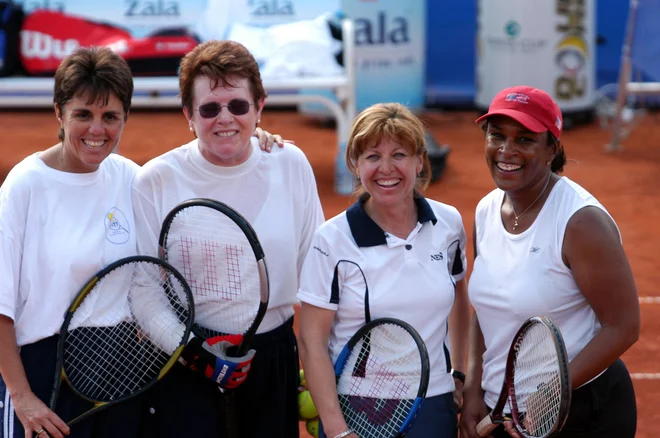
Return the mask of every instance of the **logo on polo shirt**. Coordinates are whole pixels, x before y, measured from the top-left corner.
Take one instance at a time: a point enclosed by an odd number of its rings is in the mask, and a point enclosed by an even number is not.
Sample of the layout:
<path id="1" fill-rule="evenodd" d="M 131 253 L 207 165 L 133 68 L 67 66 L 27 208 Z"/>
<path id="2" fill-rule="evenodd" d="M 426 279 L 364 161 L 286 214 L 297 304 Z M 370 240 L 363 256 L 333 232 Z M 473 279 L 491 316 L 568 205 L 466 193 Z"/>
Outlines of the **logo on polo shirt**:
<path id="1" fill-rule="evenodd" d="M 321 253 L 323 255 L 327 257 L 330 255 L 317 246 L 312 247 L 317 251 Z"/>
<path id="2" fill-rule="evenodd" d="M 442 252 L 439 252 L 439 253 L 431 255 L 431 260 L 434 261 L 442 261 L 444 258 Z"/>

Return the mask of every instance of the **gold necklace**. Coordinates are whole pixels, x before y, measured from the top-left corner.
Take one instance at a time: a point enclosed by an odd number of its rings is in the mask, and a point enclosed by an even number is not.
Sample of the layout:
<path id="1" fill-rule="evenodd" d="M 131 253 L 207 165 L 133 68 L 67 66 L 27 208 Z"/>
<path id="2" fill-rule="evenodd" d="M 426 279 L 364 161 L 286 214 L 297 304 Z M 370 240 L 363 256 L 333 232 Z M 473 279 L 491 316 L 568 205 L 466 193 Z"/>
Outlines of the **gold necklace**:
<path id="1" fill-rule="evenodd" d="M 544 187 L 540 194 L 538 196 L 520 215 L 516 214 L 515 210 L 513 206 L 513 202 L 511 203 L 511 207 L 515 217 L 514 223 L 512 229 L 512 230 L 516 230 L 518 226 L 520 217 L 522 217 L 540 198 L 545 192 L 549 184 L 552 174 L 552 172 L 550 172 Z"/>

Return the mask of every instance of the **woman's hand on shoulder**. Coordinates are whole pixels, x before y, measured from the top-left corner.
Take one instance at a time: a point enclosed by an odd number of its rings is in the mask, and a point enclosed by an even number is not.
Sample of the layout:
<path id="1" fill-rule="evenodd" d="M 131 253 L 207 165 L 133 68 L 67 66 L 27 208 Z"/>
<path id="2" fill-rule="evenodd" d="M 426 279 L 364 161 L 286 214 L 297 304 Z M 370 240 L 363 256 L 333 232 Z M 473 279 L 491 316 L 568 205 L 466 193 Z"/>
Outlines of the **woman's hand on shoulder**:
<path id="1" fill-rule="evenodd" d="M 63 420 L 52 411 L 33 393 L 30 392 L 20 396 L 12 398 L 15 412 L 25 430 L 25 438 L 33 438 L 38 431 L 41 438 L 49 436 L 53 438 L 62 438 L 70 433 L 70 429 Z"/>
<path id="2" fill-rule="evenodd" d="M 265 130 L 259 127 L 257 127 L 254 132 L 253 136 L 258 138 L 260 149 L 270 153 L 274 144 L 277 144 L 280 148 L 284 147 L 284 143 L 288 143 L 295 144 L 295 142 L 291 140 L 284 140 L 280 135 L 276 134 L 272 134 Z"/>

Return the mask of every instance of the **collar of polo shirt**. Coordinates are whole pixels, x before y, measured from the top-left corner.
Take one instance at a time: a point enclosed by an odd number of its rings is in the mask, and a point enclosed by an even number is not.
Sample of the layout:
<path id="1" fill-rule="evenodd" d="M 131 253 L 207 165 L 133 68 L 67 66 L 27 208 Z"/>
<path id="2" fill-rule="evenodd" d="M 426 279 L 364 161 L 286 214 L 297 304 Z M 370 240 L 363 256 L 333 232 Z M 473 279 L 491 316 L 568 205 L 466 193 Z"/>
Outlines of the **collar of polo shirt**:
<path id="1" fill-rule="evenodd" d="M 363 195 L 354 204 L 350 206 L 346 212 L 347 219 L 353 238 L 359 247 L 369 247 L 382 245 L 387 243 L 386 238 L 386 234 L 366 212 L 364 208 L 364 204 L 369 196 Z M 437 219 L 431 207 L 424 197 L 415 195 L 414 200 L 418 213 L 418 222 L 423 224 L 429 221 L 435 226 Z"/>

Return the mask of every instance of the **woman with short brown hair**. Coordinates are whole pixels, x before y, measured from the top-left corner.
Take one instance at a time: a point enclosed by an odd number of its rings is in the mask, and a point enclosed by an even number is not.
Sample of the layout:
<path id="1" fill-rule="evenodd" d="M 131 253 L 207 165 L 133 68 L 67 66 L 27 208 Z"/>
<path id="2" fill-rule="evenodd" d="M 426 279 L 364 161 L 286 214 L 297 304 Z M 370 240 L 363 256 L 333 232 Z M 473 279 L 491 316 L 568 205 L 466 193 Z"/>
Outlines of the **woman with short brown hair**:
<path id="1" fill-rule="evenodd" d="M 43 151 L 30 155 L 13 168 L 0 188 L 0 312 L 0 393 L 1 435 L 5 438 L 48 437 L 60 438 L 65 434 L 72 437 L 137 437 L 138 418 L 129 404 L 122 404 L 81 422 L 71 429 L 47 406 L 53 386 L 59 329 L 65 312 L 77 292 L 92 275 L 116 259 L 135 254 L 136 245 L 130 188 L 138 167 L 135 163 L 112 152 L 119 142 L 126 123 L 133 90 L 131 70 L 123 59 L 107 48 L 81 48 L 63 60 L 55 74 L 54 107 L 59 126 L 59 143 Z M 68 420 L 89 409 L 92 404 L 79 398 L 64 383 L 58 399 L 57 412 Z"/>
<path id="2" fill-rule="evenodd" d="M 297 388 L 299 367 L 296 340 L 293 330 L 293 318 L 299 272 L 313 232 L 324 219 L 312 168 L 301 150 L 292 144 L 265 154 L 251 137 L 262 113 L 266 97 L 256 61 L 245 47 L 233 41 L 210 41 L 200 45 L 183 58 L 180 70 L 180 89 L 184 115 L 196 139 L 148 162 L 139 173 L 134 186 L 134 201 L 138 231 L 138 247 L 141 253 L 157 255 L 160 226 L 170 210 L 184 200 L 201 197 L 216 199 L 234 208 L 252 224 L 264 249 L 269 272 L 270 298 L 268 310 L 251 345 L 257 354 L 241 359 L 227 357 L 227 370 L 247 361 L 250 368 L 246 379 L 235 382 L 239 431 L 242 438 L 269 436 L 287 438 L 298 436 Z M 176 366 L 154 390 L 150 402 L 155 414 L 147 416 L 151 428 L 145 436 L 163 437 L 200 436 L 222 436 L 221 395 L 216 382 L 181 366 Z M 181 422 L 181 416 L 195 419 Z M 219 362 L 215 359 L 210 367 L 217 367 Z"/>

